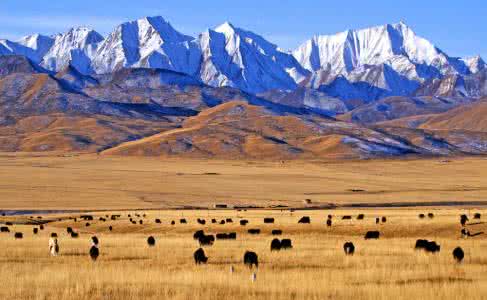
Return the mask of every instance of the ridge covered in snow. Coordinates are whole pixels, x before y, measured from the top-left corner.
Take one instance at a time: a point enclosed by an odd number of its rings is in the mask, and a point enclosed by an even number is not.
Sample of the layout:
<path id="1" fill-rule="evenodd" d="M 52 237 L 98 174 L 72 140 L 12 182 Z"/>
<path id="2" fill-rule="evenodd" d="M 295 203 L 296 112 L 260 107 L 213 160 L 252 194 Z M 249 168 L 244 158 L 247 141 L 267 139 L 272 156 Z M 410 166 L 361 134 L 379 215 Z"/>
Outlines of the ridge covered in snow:
<path id="1" fill-rule="evenodd" d="M 23 55 L 46 69 L 57 72 L 72 66 L 83 75 L 111 73 L 124 68 L 150 68 L 165 69 L 190 75 L 211 86 L 226 86 L 238 88 L 246 92 L 257 94 L 275 90 L 292 91 L 300 87 L 316 89 L 342 99 L 363 99 L 370 101 L 393 95 L 411 95 L 423 85 L 448 76 L 471 76 L 485 70 L 485 63 L 479 56 L 468 58 L 451 57 L 427 40 L 415 34 L 413 30 L 403 22 L 355 30 L 348 30 L 337 34 L 316 36 L 307 41 L 291 53 L 286 52 L 257 34 L 237 27 L 227 22 L 213 29 L 208 29 L 197 37 L 192 37 L 179 32 L 162 17 L 148 17 L 118 25 L 106 38 L 88 27 L 74 28 L 65 33 L 49 36 L 35 34 L 16 41 L 0 40 L 0 55 Z"/>

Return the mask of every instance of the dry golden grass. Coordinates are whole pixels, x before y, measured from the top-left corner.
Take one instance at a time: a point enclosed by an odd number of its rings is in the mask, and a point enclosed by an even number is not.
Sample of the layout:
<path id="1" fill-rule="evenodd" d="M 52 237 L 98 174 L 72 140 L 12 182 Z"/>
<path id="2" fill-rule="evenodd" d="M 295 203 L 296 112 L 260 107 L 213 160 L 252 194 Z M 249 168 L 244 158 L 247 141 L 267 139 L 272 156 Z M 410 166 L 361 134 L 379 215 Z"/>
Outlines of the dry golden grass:
<path id="1" fill-rule="evenodd" d="M 88 155 L 68 157 L 41 157 L 3 154 L 0 158 L 0 208 L 5 209 L 114 209 L 137 208 L 172 208 L 187 205 L 207 207 L 216 202 L 260 206 L 277 205 L 302 206 L 303 200 L 310 197 L 315 205 L 358 203 L 409 202 L 436 201 L 485 201 L 487 197 L 487 158 L 457 158 L 445 163 L 438 159 L 408 160 L 338 161 L 288 161 L 284 162 L 162 159 L 153 158 L 111 157 Z M 364 192 L 352 192 L 355 188 Z"/>
<path id="2" fill-rule="evenodd" d="M 0 247 L 3 253 L 0 257 L 0 299 L 275 299 L 484 299 L 487 292 L 487 271 L 486 236 L 482 235 L 468 239 L 460 239 L 458 217 L 459 213 L 487 212 L 482 210 L 438 209 L 413 209 L 365 210 L 297 211 L 292 214 L 287 211 L 149 211 L 143 225 L 130 225 L 126 211 L 119 221 L 92 221 L 90 227 L 85 227 L 85 223 L 66 220 L 49 223 L 37 237 L 32 234 L 32 225 L 14 225 L 10 234 L 0 233 Z M 216 241 L 214 246 L 205 248 L 210 263 L 204 266 L 195 266 L 191 254 L 199 247 L 192 237 L 194 231 L 203 228 L 209 233 L 238 231 L 237 241 Z M 283 237 L 293 239 L 294 249 L 271 254 L 269 247 L 272 237 L 269 231 L 277 227 L 284 231 Z M 441 244 L 441 252 L 433 256 L 412 250 L 417 237 L 435 240 Z M 242 259 L 245 249 L 258 252 L 260 263 L 255 283 L 250 280 L 251 271 L 242 265 Z M 101 239 L 101 257 L 94 264 L 87 255 L 91 237 L 94 233 Z M 50 258 L 47 245 L 50 232 L 59 233 L 60 256 Z M 197 217 L 206 219 L 232 217 L 234 224 L 201 226 L 196 224 Z M 463 247 L 467 256 L 462 264 L 454 263 L 451 252 L 457 245 Z M 379 229 L 384 236 L 375 241 L 365 241 L 362 236 L 366 231 Z M 350 258 L 344 255 L 342 246 L 345 241 L 353 241 L 356 247 L 356 254 Z M 339 216 L 365 213 L 365 220 L 342 221 Z M 80 239 L 71 239 L 64 231 L 68 225 L 80 233 Z M 435 219 L 418 220 L 418 212 L 435 212 Z M 244 230 L 254 227 L 263 229 L 263 234 L 256 236 L 247 235 Z M 487 224 L 468 225 L 471 232 L 487 231 Z M 311 215 L 312 225 L 297 224 L 297 220 L 304 215 Z M 145 241 L 150 234 L 157 238 L 156 248 L 149 248 Z M 25 222 L 28 217 L 2 217 L 0 222 L 9 221 Z M 169 221 L 187 217 L 189 224 L 171 226 Z M 334 225 L 328 229 L 324 223 L 328 214 L 334 214 Z M 388 216 L 387 224 L 375 225 L 375 216 Z M 276 217 L 275 225 L 263 224 L 263 216 Z M 250 219 L 250 223 L 246 228 L 238 225 L 239 217 Z M 24 232 L 24 239 L 15 241 L 12 234 L 16 231 Z M 67 215 L 50 215 L 43 218 L 59 219 Z M 154 218 L 161 218 L 164 224 L 154 224 Z M 235 274 L 229 271 L 230 266 L 235 266 Z M 114 226 L 113 232 L 108 231 L 109 224 Z"/>

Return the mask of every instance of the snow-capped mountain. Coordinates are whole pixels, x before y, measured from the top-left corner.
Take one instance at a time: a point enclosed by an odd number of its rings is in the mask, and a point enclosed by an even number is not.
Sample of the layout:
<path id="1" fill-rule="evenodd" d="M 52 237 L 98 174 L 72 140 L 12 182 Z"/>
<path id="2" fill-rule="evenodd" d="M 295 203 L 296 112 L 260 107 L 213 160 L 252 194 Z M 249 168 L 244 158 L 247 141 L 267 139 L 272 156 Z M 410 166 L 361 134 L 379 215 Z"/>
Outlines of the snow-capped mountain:
<path id="1" fill-rule="evenodd" d="M 196 73 L 199 67 L 200 57 L 200 52 L 197 44 L 193 37 L 184 35 L 177 31 L 167 22 L 161 17 L 149 17 L 121 24 L 100 44 L 92 63 L 94 69 L 96 73 L 107 73 L 115 71 L 125 67 L 161 68 L 184 73 L 192 75 Z"/>
<path id="2" fill-rule="evenodd" d="M 481 72 L 486 69 L 486 64 L 479 56 L 468 58 L 451 57 L 427 40 L 418 36 L 404 23 L 390 24 L 358 30 L 349 30 L 333 35 L 315 36 L 291 53 L 282 50 L 276 45 L 254 33 L 234 26 L 227 22 L 213 29 L 208 29 L 195 38 L 179 32 L 162 17 L 147 17 L 119 25 L 105 38 L 93 30 L 84 27 L 71 29 L 67 32 L 50 37 L 37 34 L 26 37 L 16 42 L 0 39 L 0 55 L 22 55 L 44 68 L 56 72 L 72 67 L 82 75 L 90 75 L 111 73 L 126 68 L 140 68 L 165 69 L 189 75 L 202 82 L 215 87 L 234 87 L 253 94 L 260 94 L 275 90 L 292 92 L 298 88 L 315 89 L 342 100 L 363 100 L 367 102 L 390 96 L 412 96 L 419 90 L 432 90 L 431 83 L 434 79 L 441 80 L 450 76 L 457 76 L 461 80 Z M 468 95 L 483 95 L 482 91 L 472 91 Z"/>
<path id="3" fill-rule="evenodd" d="M 213 86 L 228 86 L 237 87 L 248 92 L 255 93 L 271 90 L 291 90 L 297 88 L 297 83 L 303 80 L 309 73 L 288 53 L 282 51 L 276 46 L 255 33 L 238 28 L 227 22 L 217 27 L 213 30 L 209 29 L 199 36 L 199 41 L 203 57 L 200 72 L 202 81 Z"/>
<path id="4" fill-rule="evenodd" d="M 71 28 L 67 33 L 61 34 L 54 36 L 54 42 L 52 46 L 44 56 L 40 66 L 53 71 L 62 71 L 70 65 L 74 66 L 77 70 L 84 74 L 92 73 L 91 62 L 95 54 L 98 44 L 103 41 L 103 37 L 100 34 L 93 30 L 85 27 Z"/>
<path id="5" fill-rule="evenodd" d="M 38 34 L 34 34 L 25 37 L 16 42 L 32 51 L 28 56 L 31 60 L 37 63 L 40 63 L 46 54 L 52 47 L 55 41 L 55 39 L 51 37 Z"/>
<path id="6" fill-rule="evenodd" d="M 406 95 L 411 93 L 428 80 L 452 74 L 467 75 L 478 72 L 485 65 L 480 58 L 464 59 L 450 57 L 427 40 L 416 35 L 413 30 L 404 23 L 400 22 L 396 24 L 390 24 L 358 30 L 349 30 L 333 35 L 316 36 L 296 49 L 293 54 L 302 66 L 314 73 L 308 81 L 308 86 L 315 88 L 328 89 L 330 85 L 336 85 L 336 80 L 346 80 L 351 85 L 371 85 L 354 96 L 364 97 L 360 93 L 369 94 L 369 100 L 374 100 L 378 97 L 394 95 Z M 345 86 L 345 90 L 339 90 L 332 96 L 341 96 L 346 98 L 350 92 L 349 87 Z M 378 95 L 371 96 L 369 92 L 370 88 L 384 90 Z"/>

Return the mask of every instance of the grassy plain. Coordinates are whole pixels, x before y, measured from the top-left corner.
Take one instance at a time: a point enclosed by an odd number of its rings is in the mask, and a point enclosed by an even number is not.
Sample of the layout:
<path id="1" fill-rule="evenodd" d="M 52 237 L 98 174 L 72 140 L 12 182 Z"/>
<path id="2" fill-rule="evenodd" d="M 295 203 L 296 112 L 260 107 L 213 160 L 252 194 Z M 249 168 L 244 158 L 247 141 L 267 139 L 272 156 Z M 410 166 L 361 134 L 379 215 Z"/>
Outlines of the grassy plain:
<path id="1" fill-rule="evenodd" d="M 17 154 L 13 155 L 3 154 L 0 158 L 0 209 L 94 209 L 173 208 L 186 206 L 207 207 L 217 203 L 260 206 L 283 205 L 296 207 L 303 206 L 303 200 L 311 198 L 313 205 L 339 205 L 355 203 L 384 203 L 458 201 L 487 201 L 487 159 L 483 157 L 474 158 L 403 160 L 337 161 L 248 161 L 169 159 L 99 156 L 95 155 L 66 156 L 37 156 Z"/>
<path id="2" fill-rule="evenodd" d="M 479 212 L 487 215 L 487 210 L 448 208 L 402 209 L 318 210 L 293 212 L 276 210 L 240 211 L 147 211 L 143 226 L 130 224 L 126 210 L 119 221 L 93 221 L 88 228 L 84 222 L 63 219 L 66 215 L 45 215 L 42 220 L 63 220 L 49 223 L 39 235 L 34 236 L 31 229 L 36 225 L 20 225 L 32 219 L 23 216 L 1 217 L 0 222 L 11 221 L 18 223 L 11 226 L 11 233 L 0 233 L 0 267 L 0 299 L 265 299 L 484 299 L 487 292 L 487 241 L 485 235 L 467 239 L 460 238 L 459 214 Z M 237 231 L 237 241 L 216 241 L 213 246 L 204 248 L 209 260 L 208 265 L 195 266 L 191 255 L 199 246 L 191 237 L 196 229 L 203 229 L 208 233 Z M 269 249 L 271 238 L 270 231 L 276 228 L 283 229 L 283 238 L 291 238 L 295 247 L 291 250 L 271 253 Z M 252 271 L 242 265 L 243 254 L 248 249 L 258 253 L 260 261 L 256 283 L 250 280 Z M 442 246 L 439 254 L 427 254 L 413 249 L 417 237 L 436 240 Z M 92 234 L 99 236 L 101 256 L 94 264 L 87 255 Z M 50 257 L 48 251 L 48 239 L 51 232 L 59 233 L 60 257 Z M 203 226 L 196 224 L 196 218 L 219 219 L 232 217 L 235 223 L 222 225 L 210 224 Z M 459 245 L 465 250 L 465 260 L 459 264 L 453 260 L 451 251 Z M 342 246 L 345 241 L 352 241 L 356 247 L 356 255 L 349 257 L 344 255 Z M 468 228 L 472 232 L 487 231 L 486 223 L 473 219 Z M 381 230 L 381 239 L 365 241 L 362 235 L 368 230 Z M 65 232 L 68 225 L 81 234 L 78 239 L 73 239 Z M 311 216 L 312 225 L 297 224 L 297 220 L 304 215 Z M 434 212 L 435 218 L 421 220 L 417 217 L 420 212 Z M 149 248 L 145 242 L 150 234 L 158 240 L 155 247 Z M 255 236 L 245 233 L 248 228 L 261 228 L 263 234 Z M 170 226 L 170 221 L 185 217 L 189 223 Z M 334 214 L 333 225 L 330 229 L 324 224 L 328 214 Z M 276 217 L 276 224 L 263 224 L 263 216 Z M 388 216 L 385 224 L 375 225 L 376 216 Z M 239 218 L 250 219 L 250 224 L 245 227 L 238 225 Z M 15 240 L 12 234 L 17 231 L 24 232 L 24 239 Z M 341 220 L 341 215 L 354 215 L 354 220 Z M 357 213 L 365 213 L 365 220 L 355 220 Z M 155 218 L 160 218 L 163 224 L 155 224 Z M 230 265 L 235 267 L 235 273 L 230 273 Z M 112 233 L 107 229 L 110 224 L 114 227 Z"/>

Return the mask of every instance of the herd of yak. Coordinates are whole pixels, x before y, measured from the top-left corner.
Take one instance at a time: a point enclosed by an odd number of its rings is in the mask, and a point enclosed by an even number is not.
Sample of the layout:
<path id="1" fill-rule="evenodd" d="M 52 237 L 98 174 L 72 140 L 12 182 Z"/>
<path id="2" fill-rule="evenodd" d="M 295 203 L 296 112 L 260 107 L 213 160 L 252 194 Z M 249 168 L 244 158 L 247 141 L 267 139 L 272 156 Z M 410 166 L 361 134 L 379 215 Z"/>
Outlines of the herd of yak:
<path id="1" fill-rule="evenodd" d="M 207 234 L 202 230 L 198 230 L 193 235 L 194 240 L 198 241 L 200 247 L 193 254 L 194 260 L 196 264 L 206 264 L 208 260 L 203 247 L 213 245 L 216 240 L 237 240 L 237 232 L 219 233 L 215 235 Z M 436 253 L 440 251 L 440 245 L 434 241 L 430 241 L 423 239 L 417 239 L 415 246 L 415 250 L 423 250 L 429 253 Z M 270 251 L 279 251 L 293 248 L 292 240 L 274 238 L 271 242 L 270 247 Z M 243 263 L 250 268 L 258 268 L 259 263 L 257 253 L 250 251 L 245 251 L 243 259 Z M 99 239 L 94 235 L 91 239 L 91 246 L 89 250 L 89 255 L 95 262 L 100 254 L 99 247 Z M 461 232 L 462 237 L 468 237 L 483 234 L 483 232 L 471 234 L 465 227 L 470 218 L 464 214 L 460 216 Z M 57 242 L 57 233 L 51 233 L 49 244 L 51 255 L 56 256 L 59 251 L 59 246 Z M 355 246 L 352 242 L 346 241 L 343 246 L 344 253 L 347 255 L 353 255 L 355 251 Z M 462 248 L 456 247 L 452 253 L 453 257 L 457 262 L 461 262 L 464 258 L 464 252 Z M 377 239 L 381 236 L 379 231 L 367 231 L 364 236 L 365 240 L 373 239 Z M 129 221 L 133 224 L 143 224 L 143 220 L 135 220 L 135 217 L 140 218 L 146 218 L 146 214 L 140 215 L 135 213 L 134 217 L 128 214 Z M 89 221 L 93 221 L 94 217 L 90 215 L 81 215 L 79 221 L 85 222 L 86 228 L 90 226 Z M 107 215 L 104 217 L 99 217 L 99 221 L 106 222 L 108 218 L 114 221 L 120 218 L 121 215 Z M 234 223 L 230 217 L 219 221 L 212 219 L 210 223 L 217 224 Z M 312 219 L 306 215 L 298 220 L 298 224 L 310 224 Z M 79 234 L 70 227 L 66 227 L 66 232 L 73 238 L 78 238 Z M 5 226 L 0 226 L 0 232 L 10 232 L 9 226 L 14 225 L 10 222 L 5 222 Z M 147 237 L 147 243 L 150 247 L 155 246 L 157 240 L 152 236 Z M 256 228 L 251 228 L 246 231 L 252 235 L 260 234 L 260 229 Z M 325 225 L 331 228 L 333 221 L 333 216 L 329 214 Z M 271 234 L 275 236 L 281 236 L 283 231 L 279 229 L 272 229 Z M 274 224 L 275 219 L 267 217 L 262 220 L 266 224 Z M 427 218 L 433 218 L 434 214 L 431 213 L 427 214 L 419 214 L 420 219 Z M 38 234 L 39 230 L 44 230 L 43 224 L 33 228 L 33 233 Z M 387 222 L 387 217 L 382 217 L 375 220 L 377 224 Z M 239 220 L 240 226 L 245 226 L 250 222 L 244 218 Z M 22 239 L 24 234 L 20 232 L 14 232 L 15 239 Z M 201 225 L 205 225 L 207 220 L 198 218 L 197 223 Z M 341 216 L 342 220 L 351 220 L 353 216 Z M 481 214 L 475 213 L 473 219 L 481 219 Z M 364 214 L 360 214 L 356 217 L 359 221 L 364 219 Z M 187 224 L 187 219 L 180 219 L 179 224 Z M 155 223 L 161 224 L 163 222 L 159 219 L 155 219 Z M 107 228 L 112 232 L 113 228 L 111 225 Z M 74 222 L 79 222 L 77 218 L 73 217 Z M 170 224 L 175 225 L 176 221 L 172 220 Z"/>

